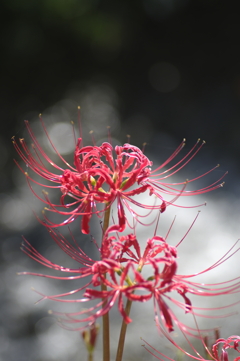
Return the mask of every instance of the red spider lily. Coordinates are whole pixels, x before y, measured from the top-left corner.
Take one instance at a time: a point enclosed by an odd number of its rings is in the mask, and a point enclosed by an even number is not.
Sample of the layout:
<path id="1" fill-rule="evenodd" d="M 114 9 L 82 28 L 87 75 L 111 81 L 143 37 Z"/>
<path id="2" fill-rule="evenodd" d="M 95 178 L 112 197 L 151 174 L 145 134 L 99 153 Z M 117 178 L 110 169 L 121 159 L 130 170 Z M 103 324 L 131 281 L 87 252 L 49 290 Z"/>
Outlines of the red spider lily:
<path id="1" fill-rule="evenodd" d="M 41 255 L 26 241 L 23 247 L 24 252 L 42 264 L 53 269 L 75 274 L 73 276 L 63 277 L 35 274 L 39 276 L 58 279 L 79 279 L 89 276 L 90 280 L 82 287 L 66 293 L 50 296 L 39 293 L 43 298 L 61 302 L 85 303 L 93 300 L 97 303 L 86 310 L 66 314 L 62 321 L 67 329 L 67 324 L 87 323 L 91 325 L 98 318 L 109 312 L 116 302 L 119 311 L 126 323 L 132 322 L 130 318 L 126 313 L 124 307 L 124 298 L 134 302 L 145 302 L 152 299 L 154 304 L 155 321 L 158 328 L 174 345 L 175 343 L 170 335 L 176 325 L 184 335 L 199 337 L 199 330 L 187 326 L 178 320 L 168 303 L 171 302 L 193 316 L 212 317 L 215 316 L 205 316 L 204 312 L 211 310 L 207 308 L 196 307 L 190 302 L 191 295 L 206 297 L 239 293 L 240 285 L 239 277 L 231 281 L 214 284 L 205 284 L 190 281 L 194 277 L 203 274 L 218 266 L 239 250 L 234 249 L 235 245 L 220 259 L 207 269 L 192 275 L 177 275 L 177 248 L 167 244 L 163 237 L 155 236 L 147 240 L 145 249 L 142 253 L 135 234 L 118 237 L 110 236 L 113 227 L 111 225 L 106 232 L 100 250 L 101 260 L 95 261 L 89 258 L 77 245 L 73 245 L 62 236 L 54 230 L 50 231 L 52 238 L 66 253 L 81 264 L 82 268 L 71 269 L 54 264 Z M 66 296 L 79 293 L 84 290 L 84 295 L 76 299 L 65 299 Z M 175 298 L 175 294 L 179 294 L 183 298 L 182 303 Z M 98 290 L 101 284 L 106 285 L 106 290 Z M 230 306 L 225 305 L 212 310 L 220 310 Z M 144 276 L 143 268 L 149 270 L 148 275 Z M 83 329 L 85 325 L 74 329 L 79 330 Z M 62 316 L 62 313 L 55 313 Z M 26 274 L 34 274 L 27 272 Z"/>
<path id="2" fill-rule="evenodd" d="M 212 351 L 212 356 L 214 360 L 219 361 L 229 361 L 228 352 L 229 349 L 233 349 L 239 353 L 240 353 L 240 347 L 239 349 L 240 341 L 240 337 L 236 335 L 232 336 L 231 336 L 226 339 L 221 338 L 217 340 L 213 346 Z M 236 361 L 240 360 L 240 356 L 234 358 L 234 361 Z M 219 353 L 219 346 L 222 345 L 221 347 L 221 351 Z"/>
<path id="3" fill-rule="evenodd" d="M 140 149 L 130 144 L 126 144 L 113 148 L 111 144 L 106 142 L 99 146 L 81 146 L 81 137 L 77 142 L 74 154 L 74 166 L 70 165 L 59 153 L 51 141 L 44 124 L 40 118 L 44 130 L 55 152 L 64 164 L 63 168 L 54 163 L 44 151 L 40 145 L 27 121 L 26 126 L 33 143 L 31 150 L 27 145 L 24 139 L 20 139 L 18 144 L 13 138 L 14 147 L 26 165 L 39 176 L 50 183 L 45 184 L 34 179 L 18 165 L 24 174 L 33 193 L 48 206 L 44 209 L 67 217 L 63 222 L 55 223 L 45 216 L 45 220 L 50 228 L 65 225 L 74 221 L 78 216 L 82 216 L 82 223 L 81 228 L 83 233 L 89 233 L 89 222 L 93 214 L 100 216 L 116 201 L 118 213 L 118 231 L 124 231 L 127 222 L 124 207 L 128 209 L 133 217 L 138 219 L 147 215 L 139 215 L 129 204 L 151 211 L 155 209 L 164 212 L 167 206 L 174 203 L 181 196 L 187 196 L 201 194 L 223 186 L 222 177 L 207 187 L 191 191 L 186 190 L 187 185 L 213 171 L 216 167 L 202 175 L 193 179 L 177 183 L 166 183 L 165 180 L 176 173 L 189 163 L 202 147 L 204 143 L 200 144 L 198 140 L 191 150 L 179 161 L 167 170 L 159 172 L 175 158 L 185 145 L 185 139 L 167 160 L 153 171 L 151 169 L 152 163 L 143 153 Z M 47 188 L 57 188 L 61 191 L 60 204 L 56 204 L 51 201 L 47 192 L 43 192 L 44 198 L 39 196 L 32 187 L 32 182 Z M 150 205 L 141 203 L 132 197 L 148 191 L 150 195 L 155 195 L 162 203 Z M 174 197 L 169 201 L 163 198 L 164 193 Z M 48 169 L 50 164 L 53 168 L 54 172 Z M 102 205 L 101 210 L 96 207 Z"/>
<path id="4" fill-rule="evenodd" d="M 108 287 L 108 291 L 101 291 L 87 288 L 84 296 L 90 299 L 101 298 L 106 298 L 108 302 L 103 312 L 108 312 L 113 305 L 112 300 L 118 297 L 119 301 L 119 310 L 127 324 L 131 321 L 124 313 L 122 297 L 124 296 L 132 301 L 146 302 L 152 298 L 154 302 L 155 316 L 156 322 L 160 330 L 165 334 L 165 327 L 168 332 L 173 330 L 173 324 L 175 323 L 182 329 L 189 334 L 194 335 L 193 330 L 187 330 L 187 326 L 181 324 L 165 301 L 170 301 L 177 305 L 187 313 L 191 313 L 195 316 L 204 316 L 205 309 L 192 306 L 190 299 L 191 294 L 204 297 L 221 295 L 238 292 L 240 287 L 239 278 L 228 282 L 224 282 L 216 284 L 203 284 L 190 281 L 191 278 L 207 272 L 216 267 L 233 255 L 237 250 L 230 254 L 235 245 L 218 261 L 210 267 L 194 275 L 185 276 L 177 274 L 177 252 L 176 248 L 168 245 L 162 237 L 156 236 L 148 240 L 147 244 L 142 256 L 140 252 L 140 247 L 135 235 L 132 234 L 120 237 L 117 241 L 114 236 L 109 239 L 106 237 L 103 242 L 103 247 L 108 249 L 108 256 L 113 256 L 117 261 L 121 263 L 121 271 L 117 272 L 119 277 L 116 276 L 116 272 L 109 272 L 110 279 L 105 279 L 102 273 L 98 275 L 99 279 Z M 147 278 L 143 277 L 142 273 L 143 266 L 151 266 L 152 270 Z M 183 298 L 183 302 L 177 301 L 174 297 L 174 292 L 176 292 Z M 160 320 L 163 320 L 163 324 L 160 324 Z M 105 253 L 107 256 L 107 252 L 105 248 Z M 161 316 L 159 319 L 158 312 Z M 122 265 L 126 262 L 125 266 Z"/>
<path id="5" fill-rule="evenodd" d="M 64 252 L 65 252 L 84 267 L 75 269 L 63 267 L 52 262 L 43 256 L 33 247 L 29 243 L 25 238 L 21 249 L 32 258 L 47 267 L 69 273 L 74 273 L 75 275 L 67 277 L 46 275 L 29 272 L 20 273 L 56 279 L 66 279 L 70 280 L 83 278 L 88 276 L 92 276 L 91 280 L 82 287 L 67 293 L 51 296 L 42 295 L 42 299 L 49 299 L 64 302 L 85 302 L 92 298 L 96 299 L 101 298 L 102 300 L 89 310 L 79 312 L 78 315 L 84 315 L 91 312 L 90 316 L 84 317 L 80 322 L 89 322 L 90 325 L 99 317 L 107 313 L 119 297 L 118 306 L 120 312 L 127 323 L 132 321 L 125 313 L 123 303 L 123 295 L 133 301 L 145 301 L 152 298 L 152 292 L 160 277 L 163 285 L 167 283 L 176 268 L 175 264 L 176 252 L 173 247 L 169 247 L 163 239 L 159 237 L 155 237 L 147 242 L 147 246 L 142 257 L 140 253 L 140 248 L 135 235 L 122 236 L 118 242 L 115 237 L 108 237 L 112 227 L 109 227 L 101 246 L 101 255 L 102 259 L 99 261 L 94 261 L 85 254 L 80 247 L 77 246 L 76 241 L 74 246 L 64 237 L 59 233 L 54 230 L 50 231 L 51 236 Z M 145 280 L 140 273 L 143 265 L 152 265 L 156 280 Z M 75 294 L 85 289 L 85 292 L 82 299 L 72 300 L 66 300 L 62 298 L 65 296 Z M 113 289 L 110 291 L 100 291 L 96 288 L 102 283 Z M 138 296 L 133 293 L 139 289 L 146 289 L 150 294 Z M 157 266 L 161 263 L 165 265 L 160 276 L 160 271 Z M 162 252 L 166 252 L 164 256 L 154 259 L 155 256 Z M 135 278 L 132 281 L 129 275 L 129 270 L 134 273 Z M 135 255 L 130 249 L 132 245 L 137 254 Z M 121 263 L 127 261 L 125 268 Z M 137 271 L 134 267 L 135 263 L 138 267 Z M 107 273 L 109 276 L 109 281 L 106 277 Z M 71 318 L 73 314 L 66 315 Z M 166 272 L 166 266 L 170 271 Z M 92 285 L 92 289 L 86 288 Z M 108 300 L 107 304 L 104 303 L 107 298 Z M 127 258 L 123 255 L 126 253 Z M 157 242 L 160 244 L 153 244 Z M 126 288 L 126 281 L 128 285 Z"/>
<path id="6" fill-rule="evenodd" d="M 191 344 L 191 346 L 194 351 L 196 355 L 192 355 L 180 348 L 181 351 L 188 356 L 196 360 L 205 361 L 213 360 L 216 361 L 229 361 L 229 357 L 228 352 L 230 349 L 234 350 L 238 353 L 240 353 L 240 347 L 239 349 L 240 341 L 240 336 L 236 335 L 232 335 L 226 339 L 220 338 L 216 340 L 212 347 L 212 353 L 208 348 L 203 339 L 200 337 L 203 344 L 207 352 L 207 358 L 202 357 L 196 349 Z M 147 345 L 143 345 L 146 350 L 156 358 L 161 361 L 165 360 L 174 361 L 173 359 L 165 355 L 151 346 L 148 342 L 144 341 Z M 234 361 L 240 361 L 240 355 L 232 359 Z M 221 349 L 219 348 L 221 344 Z"/>

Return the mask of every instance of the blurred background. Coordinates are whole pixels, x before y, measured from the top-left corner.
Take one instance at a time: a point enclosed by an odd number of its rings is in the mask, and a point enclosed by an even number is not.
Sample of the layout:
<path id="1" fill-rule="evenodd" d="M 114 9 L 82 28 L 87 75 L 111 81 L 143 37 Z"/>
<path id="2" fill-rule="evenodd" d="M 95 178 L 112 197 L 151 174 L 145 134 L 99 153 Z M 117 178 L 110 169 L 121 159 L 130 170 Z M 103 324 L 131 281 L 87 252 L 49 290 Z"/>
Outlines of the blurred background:
<path id="1" fill-rule="evenodd" d="M 207 199 L 208 205 L 195 229 L 194 245 L 185 248 L 185 253 L 195 265 L 196 249 L 204 251 L 203 257 L 198 252 L 198 259 L 203 265 L 203 258 L 211 264 L 240 237 L 239 220 L 239 167 L 240 145 L 239 139 L 240 121 L 240 60 L 239 45 L 240 29 L 237 2 L 214 0 L 48 0 L 2 0 L 0 15 L 1 48 L 0 87 L 0 196 L 1 256 L 0 275 L 1 303 L 0 320 L 0 361 L 15 361 L 86 360 L 79 334 L 60 329 L 52 318 L 47 315 L 47 310 L 51 307 L 43 302 L 38 305 L 33 304 L 39 297 L 30 290 L 31 285 L 45 293 L 54 286 L 43 279 L 16 276 L 16 272 L 36 269 L 40 272 L 45 271 L 21 253 L 20 248 L 22 234 L 42 251 L 55 256 L 57 252 L 49 242 L 48 237 L 31 212 L 41 212 L 42 206 L 33 196 L 25 183 L 25 179 L 12 160 L 17 157 L 12 146 L 11 137 L 26 137 L 24 119 L 29 119 L 43 147 L 45 140 L 38 123 L 38 114 L 42 112 L 44 121 L 51 137 L 61 153 L 68 156 L 73 148 L 71 121 L 77 122 L 77 106 L 80 105 L 84 139 L 91 141 L 90 131 L 94 131 L 94 138 L 99 141 L 106 138 L 107 126 L 111 126 L 111 134 L 114 142 L 126 142 L 128 133 L 131 137 L 131 142 L 140 147 L 146 142 L 146 154 L 153 159 L 156 165 L 172 153 L 183 138 L 187 138 L 187 150 L 200 138 L 208 141 L 202 151 L 189 167 L 194 178 L 221 162 L 221 166 L 209 179 L 214 181 L 229 171 L 224 188 L 196 201 L 198 205 Z M 142 322 L 135 313 L 138 335 L 131 324 L 126 361 L 151 359 L 147 353 L 143 354 L 140 337 L 159 346 L 159 336 L 151 324 L 147 337 Z M 223 336 L 240 332 L 239 318 L 225 322 L 221 332 Z M 237 261 L 238 254 L 222 272 L 233 278 L 239 275 L 240 267 Z M 186 231 L 196 213 L 193 209 L 179 224 Z M 154 317 L 144 304 L 146 310 L 145 321 Z M 182 179 L 190 178 L 188 173 L 182 172 Z M 179 236 L 173 239 L 173 244 L 177 244 Z M 85 245 L 88 250 L 88 239 Z"/>

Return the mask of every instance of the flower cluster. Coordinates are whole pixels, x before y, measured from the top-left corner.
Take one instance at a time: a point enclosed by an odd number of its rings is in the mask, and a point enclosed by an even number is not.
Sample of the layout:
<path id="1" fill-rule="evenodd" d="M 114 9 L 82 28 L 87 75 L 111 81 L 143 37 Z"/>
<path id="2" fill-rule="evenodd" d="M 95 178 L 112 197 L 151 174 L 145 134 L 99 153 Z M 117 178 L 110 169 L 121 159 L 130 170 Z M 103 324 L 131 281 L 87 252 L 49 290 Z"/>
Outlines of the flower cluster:
<path id="1" fill-rule="evenodd" d="M 169 301 L 181 308 L 185 313 L 189 313 L 195 316 L 205 316 L 204 312 L 210 310 L 193 306 L 191 300 L 191 295 L 196 295 L 204 298 L 239 292 L 240 283 L 239 278 L 234 280 L 213 285 L 203 284 L 191 281 L 191 279 L 205 273 L 218 266 L 230 257 L 237 251 L 236 244 L 218 261 L 206 269 L 194 274 L 182 275 L 177 273 L 178 265 L 177 248 L 168 244 L 164 238 L 156 235 L 146 240 L 146 248 L 142 251 L 135 233 L 121 236 L 111 235 L 111 226 L 105 233 L 99 250 L 101 259 L 95 261 L 87 256 L 74 240 L 75 245 L 68 241 L 62 234 L 55 230 L 48 231 L 52 238 L 62 250 L 82 266 L 77 268 L 68 268 L 53 263 L 42 255 L 25 240 L 22 245 L 22 250 L 32 258 L 47 267 L 67 273 L 71 273 L 71 276 L 64 277 L 26 272 L 22 273 L 57 279 L 66 279 L 70 280 L 84 278 L 89 279 L 84 286 L 66 293 L 48 296 L 37 292 L 43 297 L 39 300 L 48 299 L 62 302 L 85 303 L 91 300 L 97 301 L 95 306 L 78 312 L 67 313 L 53 312 L 57 315 L 61 316 L 60 320 L 65 328 L 72 329 L 68 324 L 74 325 L 74 330 L 81 330 L 95 323 L 98 318 L 109 312 L 115 303 L 126 324 L 132 321 L 124 308 L 124 299 L 134 302 L 144 302 L 152 300 L 156 324 L 159 330 L 174 344 L 175 344 L 169 333 L 174 330 L 174 324 L 187 335 L 199 337 L 199 330 L 191 329 L 186 325 L 180 322 L 168 304 Z M 79 293 L 81 297 L 70 300 L 64 297 Z M 182 303 L 175 297 L 178 293 L 182 298 Z M 143 267 L 147 268 L 147 275 L 143 275 Z M 101 284 L 107 287 L 103 290 L 98 289 Z M 212 311 L 220 309 L 220 308 L 212 309 Z M 80 322 L 81 326 L 77 326 Z"/>
<path id="2" fill-rule="evenodd" d="M 191 296 L 208 297 L 239 293 L 240 285 L 239 278 L 214 284 L 193 282 L 192 278 L 201 275 L 220 265 L 238 251 L 236 244 L 214 264 L 196 274 L 182 275 L 178 273 L 178 247 L 183 239 L 177 242 L 175 246 L 170 245 L 165 238 L 159 235 L 156 228 L 154 234 L 145 239 L 144 248 L 140 246 L 137 222 L 144 224 L 141 219 L 153 212 L 157 213 L 154 219 L 158 225 L 160 215 L 171 205 L 183 207 L 177 203 L 179 197 L 202 194 L 223 186 L 222 177 L 210 185 L 196 190 L 188 189 L 189 184 L 213 171 L 215 167 L 199 177 L 181 182 L 169 183 L 165 181 L 187 165 L 202 147 L 204 143 L 199 141 L 179 160 L 174 165 L 170 164 L 184 147 L 185 139 L 162 165 L 152 171 L 152 163 L 140 149 L 128 143 L 114 148 L 110 143 L 105 142 L 100 145 L 83 146 L 81 137 L 76 142 L 72 166 L 60 155 L 51 141 L 41 118 L 42 124 L 50 143 L 64 165 L 63 169 L 52 161 L 39 144 L 28 122 L 25 122 L 33 143 L 30 149 L 24 139 L 13 140 L 14 147 L 28 168 L 46 181 L 37 181 L 16 162 L 24 174 L 33 193 L 46 205 L 45 210 L 64 216 L 64 220 L 57 223 L 44 214 L 44 219 L 40 221 L 48 230 L 55 243 L 69 256 L 80 264 L 78 268 L 67 268 L 52 262 L 41 254 L 25 239 L 21 248 L 30 257 L 48 268 L 70 274 L 70 276 L 60 276 L 26 272 L 21 273 L 62 280 L 86 279 L 86 283 L 79 288 L 58 295 L 41 295 L 41 300 L 46 299 L 67 303 L 92 304 L 86 309 L 81 309 L 77 312 L 62 313 L 53 312 L 60 317 L 60 322 L 65 328 L 79 330 L 94 329 L 97 319 L 108 314 L 112 307 L 116 304 L 125 325 L 131 322 L 130 311 L 131 304 L 151 301 L 157 329 L 174 345 L 181 349 L 170 335 L 177 327 L 188 341 L 190 336 L 203 339 L 197 324 L 195 328 L 188 326 L 177 318 L 170 304 L 177 306 L 186 314 L 206 317 L 204 308 L 195 306 L 191 300 Z M 81 217 L 81 233 L 90 234 L 90 220 L 93 215 L 104 218 L 100 239 L 101 243 L 98 247 L 99 255 L 98 259 L 93 259 L 86 254 L 74 238 L 70 241 L 58 231 L 57 227 L 71 224 L 76 218 Z M 57 189 L 59 193 L 59 205 L 53 202 L 45 190 L 43 199 L 35 192 L 32 182 L 44 187 Z M 225 354 L 227 348 L 232 347 L 238 350 L 239 337 L 235 339 L 229 338 L 223 345 L 221 360 L 227 360 Z M 117 206 L 117 221 L 110 224 L 110 211 L 113 204 Z M 145 193 L 149 196 L 149 204 L 141 203 L 138 196 Z M 217 341 L 211 356 L 217 361 L 219 360 L 217 346 L 221 341 Z M 136 207 L 145 210 L 145 214 L 136 211 Z M 65 298 L 76 294 L 74 299 Z M 186 234 L 188 233 L 195 221 L 196 217 Z M 214 310 L 228 307 L 225 305 Z M 196 359 L 203 359 L 196 356 L 192 356 Z"/>

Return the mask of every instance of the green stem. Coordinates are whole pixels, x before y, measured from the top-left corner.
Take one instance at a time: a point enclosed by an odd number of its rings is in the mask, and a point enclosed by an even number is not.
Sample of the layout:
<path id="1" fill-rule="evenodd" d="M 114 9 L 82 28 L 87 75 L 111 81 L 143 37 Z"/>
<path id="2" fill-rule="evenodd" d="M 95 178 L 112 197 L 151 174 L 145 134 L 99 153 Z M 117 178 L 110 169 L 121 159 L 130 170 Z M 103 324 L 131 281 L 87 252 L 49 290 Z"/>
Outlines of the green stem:
<path id="1" fill-rule="evenodd" d="M 93 353 L 91 352 L 89 352 L 88 357 L 88 361 L 93 361 Z"/>
<path id="2" fill-rule="evenodd" d="M 122 361 L 122 357 L 124 348 L 125 338 L 127 328 L 127 324 L 125 322 L 123 318 L 120 334 L 119 339 L 117 352 L 116 357 L 116 361 Z M 125 313 L 129 316 L 131 308 L 132 303 L 133 302 L 128 299 L 126 305 L 125 309 Z"/>
<path id="3" fill-rule="evenodd" d="M 109 334 L 110 336 L 109 325 L 109 313 L 106 313 L 106 314 L 102 316 L 103 328 L 103 361 L 110 361 L 110 339 Z M 103 226 L 103 237 L 109 225 L 110 211 L 110 206 L 105 212 Z M 107 289 L 106 285 L 102 283 L 101 285 L 101 289 L 102 291 L 106 291 Z M 107 301 L 105 301 L 102 306 L 103 307 L 105 306 Z"/>
<path id="4" fill-rule="evenodd" d="M 103 225 L 103 238 L 104 236 L 104 235 L 109 225 L 110 213 L 111 208 L 109 205 L 109 208 L 105 211 Z"/>
<path id="5" fill-rule="evenodd" d="M 102 316 L 103 335 L 103 361 L 110 361 L 110 341 L 109 318 L 109 313 L 106 313 L 106 314 Z M 103 291 L 107 290 L 107 287 L 103 284 L 101 284 L 101 290 Z M 104 307 L 106 303 L 107 302 L 104 302 L 102 307 Z"/>

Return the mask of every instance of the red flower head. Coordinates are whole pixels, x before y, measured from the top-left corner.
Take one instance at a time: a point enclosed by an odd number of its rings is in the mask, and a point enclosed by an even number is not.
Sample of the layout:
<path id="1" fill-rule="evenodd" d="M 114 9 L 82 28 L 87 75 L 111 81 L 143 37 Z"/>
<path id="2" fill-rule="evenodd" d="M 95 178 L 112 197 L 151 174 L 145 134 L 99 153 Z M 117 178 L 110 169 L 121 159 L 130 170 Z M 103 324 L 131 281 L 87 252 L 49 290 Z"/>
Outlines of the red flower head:
<path id="1" fill-rule="evenodd" d="M 142 254 L 140 247 L 135 234 L 131 234 L 117 238 L 113 236 L 110 237 L 107 231 L 102 244 L 102 254 L 108 258 L 102 260 L 105 261 L 110 258 L 116 260 L 122 267 L 118 269 L 116 268 L 108 272 L 110 278 L 105 278 L 102 273 L 98 274 L 99 282 L 105 283 L 108 289 L 105 291 L 100 291 L 91 288 L 87 288 L 84 296 L 90 299 L 102 298 L 107 300 L 105 308 L 102 312 L 107 313 L 118 297 L 118 308 L 126 323 L 132 322 L 131 320 L 125 313 L 123 306 L 123 296 L 131 301 L 138 302 L 145 302 L 153 298 L 156 323 L 160 331 L 172 342 L 169 332 L 173 331 L 174 327 L 174 323 L 183 331 L 190 335 L 197 337 L 200 331 L 189 328 L 178 320 L 168 303 L 171 302 L 181 308 L 187 313 L 191 313 L 195 316 L 204 316 L 204 308 L 194 307 L 191 302 L 191 295 L 195 295 L 203 297 L 208 297 L 222 295 L 239 292 L 240 284 L 239 277 L 232 281 L 220 283 L 215 285 L 192 282 L 191 278 L 205 273 L 216 267 L 229 258 L 229 254 L 230 250 L 217 262 L 210 267 L 198 273 L 191 275 L 179 275 L 177 272 L 177 248 L 169 245 L 162 237 L 156 236 L 147 240 L 145 249 Z M 177 293 L 182 297 L 183 302 L 177 301 L 173 295 Z M 144 277 L 142 271 L 145 266 L 148 266 L 148 275 Z M 78 319 L 73 322 L 79 322 Z M 236 250 L 231 254 L 235 254 Z"/>
<path id="2" fill-rule="evenodd" d="M 232 336 L 231 336 L 226 339 L 220 338 L 216 341 L 212 348 L 212 355 L 210 355 L 214 360 L 219 361 L 229 361 L 228 352 L 231 349 L 233 349 L 239 353 L 240 353 L 240 337 L 236 335 Z M 238 361 L 240 360 L 240 356 L 234 358 L 234 361 Z M 220 346 L 221 344 L 221 348 L 220 350 Z"/>
<path id="3" fill-rule="evenodd" d="M 38 142 L 27 120 L 26 126 L 33 142 L 31 150 L 23 139 L 19 139 L 19 145 L 13 138 L 13 143 L 18 153 L 26 165 L 38 175 L 46 181 L 46 183 L 37 182 L 30 174 L 19 167 L 26 176 L 29 185 L 34 194 L 48 206 L 44 209 L 67 217 L 64 221 L 57 223 L 53 222 L 44 214 L 46 224 L 50 227 L 54 227 L 69 224 L 79 216 L 82 216 L 82 224 L 81 228 L 83 233 L 89 233 L 89 221 L 93 214 L 101 216 L 115 201 L 117 202 L 118 222 L 115 229 L 123 232 L 127 222 L 124 209 L 125 206 L 137 220 L 143 216 L 136 213 L 130 204 L 146 209 L 150 212 L 155 209 L 164 212 L 167 206 L 174 203 L 180 196 L 194 195 L 207 192 L 222 186 L 221 179 L 205 188 L 187 192 L 186 187 L 188 183 L 200 178 L 212 170 L 194 179 L 178 183 L 166 183 L 165 179 L 176 173 L 190 161 L 201 148 L 204 142 L 200 146 L 198 141 L 195 145 L 182 159 L 165 171 L 158 173 L 161 169 L 169 164 L 177 155 L 185 144 L 185 139 L 175 151 L 163 164 L 153 171 L 151 169 L 152 163 L 139 148 L 129 144 L 113 148 L 111 144 L 106 142 L 99 146 L 81 146 L 82 140 L 78 138 L 74 154 L 74 166 L 67 163 L 54 146 L 40 117 L 45 132 L 54 150 L 64 164 L 63 168 L 54 163 L 44 151 Z M 31 186 L 31 181 L 47 188 L 57 188 L 61 191 L 60 204 L 56 204 L 51 201 L 47 192 L 43 192 L 44 198 L 40 197 Z M 155 203 L 151 205 L 141 203 L 132 197 L 148 191 L 150 195 L 155 195 L 160 201 L 159 205 Z M 163 199 L 164 194 L 172 195 L 173 199 L 169 201 Z M 53 166 L 54 172 L 49 170 L 49 165 Z"/>
<path id="4" fill-rule="evenodd" d="M 176 326 L 187 336 L 200 337 L 200 332 L 198 328 L 191 328 L 179 321 L 169 304 L 172 303 L 176 305 L 186 313 L 195 316 L 205 317 L 205 311 L 209 311 L 209 308 L 197 307 L 191 302 L 191 295 L 205 297 L 233 294 L 239 292 L 240 285 L 239 278 L 228 282 L 223 282 L 216 284 L 210 284 L 193 282 L 191 279 L 196 276 L 202 275 L 218 266 L 238 250 L 232 251 L 234 246 L 218 261 L 208 268 L 196 274 L 184 275 L 177 274 L 177 248 L 169 245 L 163 237 L 155 236 L 147 240 L 145 248 L 142 252 L 135 233 L 118 237 L 110 235 L 112 227 L 109 227 L 105 234 L 100 250 L 101 258 L 98 262 L 91 259 L 75 244 L 75 247 L 55 230 L 50 231 L 52 238 L 66 253 L 81 264 L 82 268 L 70 269 L 54 264 L 41 255 L 25 241 L 23 249 L 28 255 L 42 264 L 50 268 L 74 274 L 68 277 L 61 277 L 36 274 L 40 276 L 58 279 L 77 279 L 88 277 L 85 285 L 72 291 L 52 296 L 47 296 L 40 293 L 43 299 L 48 299 L 63 302 L 85 303 L 89 301 L 96 301 L 95 305 L 87 309 L 72 313 L 55 313 L 61 316 L 65 315 L 62 320 L 65 328 L 67 324 L 75 325 L 81 323 L 81 326 L 73 329 L 79 330 L 83 329 L 85 322 L 89 326 L 106 313 L 116 304 L 121 315 L 126 323 L 132 322 L 124 307 L 124 299 L 133 302 L 145 302 L 153 299 L 155 322 L 158 328 L 175 346 L 179 347 L 172 338 L 170 334 Z M 79 298 L 70 300 L 64 297 L 74 295 L 83 292 Z M 101 284 L 105 284 L 105 289 L 98 290 Z M 175 295 L 180 295 L 183 301 L 179 301 Z M 213 312 L 222 308 L 212 308 Z M 143 271 L 146 267 L 148 274 Z"/>

